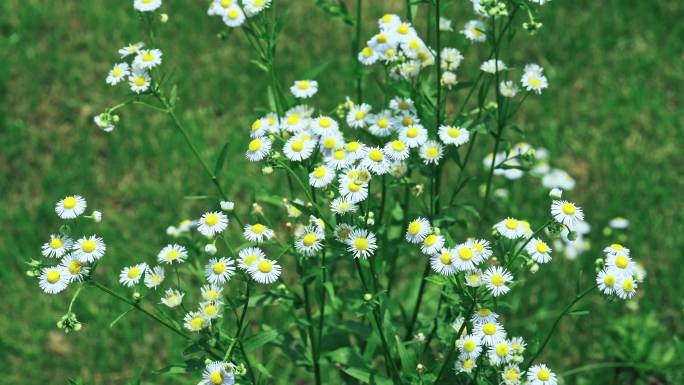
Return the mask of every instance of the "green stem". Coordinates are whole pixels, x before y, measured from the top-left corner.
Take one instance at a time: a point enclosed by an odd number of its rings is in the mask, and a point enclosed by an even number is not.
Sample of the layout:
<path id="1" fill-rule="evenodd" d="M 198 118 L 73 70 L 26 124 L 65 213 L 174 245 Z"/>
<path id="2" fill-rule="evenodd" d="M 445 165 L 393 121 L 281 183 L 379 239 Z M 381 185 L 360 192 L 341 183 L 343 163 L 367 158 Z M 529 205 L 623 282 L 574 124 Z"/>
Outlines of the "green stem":
<path id="1" fill-rule="evenodd" d="M 355 64 L 356 80 L 356 97 L 357 103 L 362 103 L 363 96 L 362 81 L 362 69 L 361 64 L 357 57 L 360 50 L 362 27 L 362 0 L 356 0 L 355 36 L 354 43 L 352 46 L 352 61 L 353 59 Z"/>
<path id="2" fill-rule="evenodd" d="M 251 297 L 250 292 L 251 285 L 249 280 L 246 284 L 245 298 L 245 302 L 242 308 L 242 312 L 238 321 L 236 332 L 232 342 L 231 343 L 224 356 L 224 361 L 231 362 L 233 352 L 236 344 L 240 343 L 240 338 L 243 331 L 243 327 L 249 303 Z"/>
<path id="3" fill-rule="evenodd" d="M 405 337 L 405 341 L 411 338 L 414 330 L 415 325 L 421 305 L 427 281 L 426 278 L 429 273 L 430 269 L 430 264 L 428 260 L 425 266 L 421 279 L 418 295 L 415 302 L 413 311 L 410 323 L 409 323 Z"/>

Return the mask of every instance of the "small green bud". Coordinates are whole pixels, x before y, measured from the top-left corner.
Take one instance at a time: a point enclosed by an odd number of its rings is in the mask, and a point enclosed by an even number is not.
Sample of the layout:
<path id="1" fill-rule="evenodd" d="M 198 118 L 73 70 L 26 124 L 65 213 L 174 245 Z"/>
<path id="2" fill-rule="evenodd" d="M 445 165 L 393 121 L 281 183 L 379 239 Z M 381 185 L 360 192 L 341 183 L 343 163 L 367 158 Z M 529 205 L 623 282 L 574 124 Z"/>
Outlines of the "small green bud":
<path id="1" fill-rule="evenodd" d="M 159 18 L 161 23 L 167 23 L 169 19 L 169 15 L 165 13 L 161 13 Z"/>
<path id="2" fill-rule="evenodd" d="M 567 238 L 571 241 L 575 241 L 579 236 L 579 234 L 575 231 L 570 231 L 568 234 Z"/>
<path id="3" fill-rule="evenodd" d="M 372 294 L 368 293 L 365 293 L 363 297 L 364 301 L 371 301 L 373 297 Z"/>

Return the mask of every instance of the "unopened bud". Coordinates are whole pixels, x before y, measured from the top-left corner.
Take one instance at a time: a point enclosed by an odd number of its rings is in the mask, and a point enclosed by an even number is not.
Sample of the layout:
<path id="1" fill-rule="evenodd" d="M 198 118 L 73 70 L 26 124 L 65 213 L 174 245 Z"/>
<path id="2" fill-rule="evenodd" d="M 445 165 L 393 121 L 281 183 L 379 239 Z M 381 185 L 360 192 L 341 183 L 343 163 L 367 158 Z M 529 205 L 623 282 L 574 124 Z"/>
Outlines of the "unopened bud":
<path id="1" fill-rule="evenodd" d="M 553 199 L 561 199 L 561 197 L 563 192 L 564 191 L 558 188 L 553 188 L 549 193 L 549 197 Z"/>
<path id="2" fill-rule="evenodd" d="M 363 299 L 366 301 L 371 301 L 373 297 L 372 294 L 368 293 L 366 293 L 365 295 L 364 293 Z"/>
<path id="3" fill-rule="evenodd" d="M 163 13 L 161 14 L 160 15 L 160 22 L 163 23 L 167 23 L 169 19 L 169 18 L 168 14 L 164 13 Z"/>
<path id="4" fill-rule="evenodd" d="M 416 371 L 420 374 L 422 374 L 425 370 L 425 368 L 423 364 L 419 363 L 416 367 Z"/>

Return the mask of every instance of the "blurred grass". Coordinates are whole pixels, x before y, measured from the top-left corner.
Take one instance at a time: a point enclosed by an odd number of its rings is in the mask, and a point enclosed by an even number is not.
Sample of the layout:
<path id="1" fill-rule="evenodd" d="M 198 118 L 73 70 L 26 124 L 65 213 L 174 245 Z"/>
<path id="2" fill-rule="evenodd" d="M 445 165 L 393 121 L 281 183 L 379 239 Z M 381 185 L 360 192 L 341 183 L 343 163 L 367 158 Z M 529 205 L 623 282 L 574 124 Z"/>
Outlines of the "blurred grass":
<path id="1" fill-rule="evenodd" d="M 65 382 L 67 377 L 82 377 L 89 383 L 122 383 L 141 365 L 148 371 L 161 367 L 178 356 L 180 348 L 165 333 L 136 315 L 127 317 L 110 330 L 108 322 L 125 309 L 87 293 L 78 303 L 78 315 L 85 324 L 84 331 L 66 336 L 53 327 L 65 309 L 68 296 L 45 297 L 24 273 L 24 261 L 37 253 L 48 232 L 57 225 L 52 206 L 60 197 L 75 191 L 87 197 L 91 207 L 104 211 L 106 224 L 100 227 L 112 251 L 99 274 L 110 274 L 136 255 L 150 258 L 165 242 L 159 237 L 168 225 L 201 212 L 201 204 L 181 200 L 184 195 L 201 194 L 212 188 L 166 117 L 137 108 L 126 109 L 114 134 L 106 135 L 93 127 L 91 116 L 125 97 L 122 89 L 110 89 L 103 80 L 121 45 L 142 39 L 139 24 L 128 1 L 82 1 L 57 2 L 6 0 L 0 3 L 0 91 L 0 190 L 2 194 L 0 249 L 5 268 L 0 271 L 0 295 L 4 304 L 0 317 L 0 364 L 3 368 L 0 384 Z M 623 303 L 592 306 L 592 321 L 564 322 L 548 360 L 566 369 L 587 363 L 586 351 L 616 348 L 624 338 L 587 325 L 614 326 L 619 316 L 643 317 L 650 331 L 634 331 L 654 336 L 650 343 L 669 343 L 672 336 L 684 334 L 682 266 L 684 206 L 681 197 L 684 168 L 681 103 L 684 80 L 684 7 L 680 1 L 553 1 L 543 8 L 544 29 L 536 37 L 521 36 L 511 54 L 517 64 L 535 60 L 546 67 L 552 87 L 541 97 L 530 98 L 518 119 L 528 130 L 527 142 L 550 149 L 554 164 L 568 170 L 579 181 L 572 198 L 583 205 L 593 229 L 594 252 L 602 245 L 601 230 L 613 216 L 624 215 L 632 221 L 628 240 L 635 256 L 646 264 L 649 273 L 639 310 L 627 310 Z M 246 127 L 266 103 L 266 82 L 251 62 L 251 50 L 239 30 L 226 41 L 219 40 L 220 20 L 207 17 L 203 1 L 165 4 L 171 22 L 159 29 L 157 45 L 164 51 L 165 66 L 176 67 L 182 115 L 199 147 L 212 159 L 225 141 L 231 142 L 225 185 L 237 201 L 250 196 L 256 188 L 251 175 L 258 170 L 243 159 Z M 328 110 L 354 92 L 349 70 L 351 29 L 338 21 L 328 22 L 311 1 L 281 1 L 292 12 L 280 41 L 278 68 L 286 84 L 325 60 L 332 61 L 321 81 L 318 105 Z M 558 287 L 571 288 L 574 275 L 560 265 L 542 271 L 554 278 L 536 280 L 529 294 L 532 301 L 517 304 L 515 314 L 556 311 L 566 296 Z M 375 19 L 387 10 L 403 14 L 401 1 L 370 1 L 363 21 L 367 37 Z M 458 28 L 472 12 L 463 3 L 448 11 Z M 526 210 L 538 212 L 541 199 L 531 198 Z M 517 321 L 523 330 L 536 330 L 522 319 Z M 591 345 L 577 347 L 578 334 Z M 463 45 L 456 32 L 448 39 Z M 471 67 L 480 59 L 469 57 Z"/>

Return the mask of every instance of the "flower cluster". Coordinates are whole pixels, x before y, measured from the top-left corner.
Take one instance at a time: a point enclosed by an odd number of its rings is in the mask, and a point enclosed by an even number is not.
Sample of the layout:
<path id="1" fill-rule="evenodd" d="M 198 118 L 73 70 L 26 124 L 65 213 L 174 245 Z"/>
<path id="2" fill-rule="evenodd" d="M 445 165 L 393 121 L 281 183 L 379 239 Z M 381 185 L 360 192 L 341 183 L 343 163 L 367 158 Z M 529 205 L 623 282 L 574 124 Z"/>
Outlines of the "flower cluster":
<path id="1" fill-rule="evenodd" d="M 246 19 L 255 16 L 270 6 L 271 0 L 211 0 L 207 13 L 210 16 L 216 16 L 221 17 L 224 23 L 229 27 L 236 28 L 245 23 Z"/>
<path id="2" fill-rule="evenodd" d="M 614 295 L 622 299 L 629 299 L 635 296 L 638 284 L 641 281 L 645 278 L 645 271 L 632 259 L 629 249 L 620 244 L 615 243 L 604 248 L 604 263 L 603 267 L 598 273 L 596 281 L 600 291 L 609 296 Z"/>

